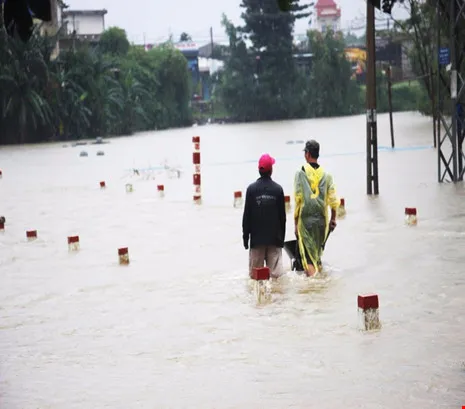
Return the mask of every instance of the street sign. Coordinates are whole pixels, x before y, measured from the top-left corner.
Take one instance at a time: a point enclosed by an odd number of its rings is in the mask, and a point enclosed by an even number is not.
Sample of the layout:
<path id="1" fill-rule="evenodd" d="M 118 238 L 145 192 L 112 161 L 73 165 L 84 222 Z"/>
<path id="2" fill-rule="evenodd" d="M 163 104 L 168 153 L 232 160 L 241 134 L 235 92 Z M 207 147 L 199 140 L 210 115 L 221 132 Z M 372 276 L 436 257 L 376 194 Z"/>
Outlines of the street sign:
<path id="1" fill-rule="evenodd" d="M 439 50 L 439 64 L 444 66 L 449 64 L 450 62 L 450 56 L 449 49 L 446 47 L 441 47 Z"/>

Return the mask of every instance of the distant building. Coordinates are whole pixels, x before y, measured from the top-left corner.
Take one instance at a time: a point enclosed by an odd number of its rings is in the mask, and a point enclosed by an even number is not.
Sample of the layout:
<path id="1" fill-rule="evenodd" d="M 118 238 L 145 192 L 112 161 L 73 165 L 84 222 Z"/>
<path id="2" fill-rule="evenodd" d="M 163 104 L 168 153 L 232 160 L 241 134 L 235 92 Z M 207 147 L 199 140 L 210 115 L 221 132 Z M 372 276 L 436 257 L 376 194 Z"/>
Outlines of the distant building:
<path id="1" fill-rule="evenodd" d="M 199 58 L 200 56 L 200 47 L 195 43 L 191 41 L 187 41 L 183 42 L 179 42 L 172 45 L 176 48 L 181 51 L 186 59 L 188 64 L 188 68 L 191 73 L 191 75 L 194 93 L 194 99 L 206 101 L 210 100 L 210 69 L 206 66 L 201 66 Z"/>
<path id="2" fill-rule="evenodd" d="M 340 31 L 341 27 L 341 9 L 337 5 L 334 0 L 317 0 L 315 7 L 316 14 L 315 19 L 315 29 L 323 33 L 328 30 L 336 31 Z"/>
<path id="3" fill-rule="evenodd" d="M 105 31 L 105 16 L 108 10 L 102 9 L 98 10 L 63 10 L 62 15 L 63 35 L 60 39 L 60 49 L 67 49 L 79 47 L 82 44 L 96 44 L 100 39 L 101 34 Z"/>
<path id="4" fill-rule="evenodd" d="M 51 10 L 51 17 L 52 17 L 50 22 L 46 22 L 36 19 L 33 20 L 34 24 L 40 27 L 39 31 L 40 35 L 52 37 L 56 35 L 58 30 L 61 26 L 62 14 L 62 10 L 64 9 L 65 5 L 62 0 L 50 0 Z M 52 53 L 51 58 L 54 59 L 58 56 L 60 50 L 58 41 L 57 40 L 55 48 Z"/>
<path id="5" fill-rule="evenodd" d="M 191 41 L 182 42 L 174 43 L 173 46 L 182 52 L 188 63 L 188 68 L 191 73 L 192 77 L 192 81 L 195 86 L 200 80 L 199 61 L 198 62 L 199 52 L 199 48 L 197 44 Z"/>
<path id="6" fill-rule="evenodd" d="M 105 30 L 105 16 L 108 10 L 102 9 L 100 10 L 71 10 L 63 11 L 62 17 L 65 28 L 65 32 L 68 36 L 74 34 L 78 37 L 83 37 L 85 38 L 90 36 L 94 39 L 100 36 Z"/>
<path id="7" fill-rule="evenodd" d="M 34 23 L 40 26 L 40 35 L 46 35 L 51 36 L 55 35 L 61 24 L 61 12 L 64 6 L 65 6 L 62 0 L 50 0 L 51 10 L 51 16 L 52 18 L 50 22 L 45 22 L 35 19 L 34 18 Z"/>
<path id="8" fill-rule="evenodd" d="M 193 99 L 207 101 L 211 98 L 211 82 L 210 77 L 211 71 L 209 66 L 205 62 L 206 58 L 200 58 L 199 47 L 197 44 L 191 41 L 174 43 L 173 47 L 179 50 L 183 54 L 187 61 L 187 67 L 191 74 L 191 79 L 193 87 Z M 147 52 L 157 46 L 156 44 L 145 44 L 144 47 Z"/>

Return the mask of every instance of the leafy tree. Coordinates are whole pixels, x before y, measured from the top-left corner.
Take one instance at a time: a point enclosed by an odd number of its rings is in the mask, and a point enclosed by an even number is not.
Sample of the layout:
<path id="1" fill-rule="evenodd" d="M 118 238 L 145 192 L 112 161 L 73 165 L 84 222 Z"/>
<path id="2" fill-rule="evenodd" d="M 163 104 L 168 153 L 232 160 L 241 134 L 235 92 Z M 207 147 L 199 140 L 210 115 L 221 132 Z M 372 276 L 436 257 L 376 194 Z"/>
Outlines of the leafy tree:
<path id="1" fill-rule="evenodd" d="M 190 123 L 189 100 L 185 95 L 191 95 L 191 88 L 190 77 L 187 64 L 187 61 L 180 51 L 168 44 L 167 45 L 155 48 L 150 51 L 152 58 L 156 65 L 158 82 L 157 93 L 161 102 L 164 118 L 164 125 L 167 127 L 175 126 L 175 124 L 184 125 Z"/>
<path id="2" fill-rule="evenodd" d="M 229 37 L 231 54 L 227 62 L 224 78 L 223 97 L 225 104 L 233 109 L 236 116 L 257 120 L 265 120 L 295 117 L 299 109 L 298 100 L 295 96 L 298 79 L 298 73 L 293 56 L 293 31 L 295 20 L 309 16 L 306 5 L 300 5 L 298 0 L 289 1 L 287 7 L 289 11 L 283 12 L 276 1 L 256 0 L 243 0 L 241 6 L 244 10 L 242 17 L 244 23 L 243 27 L 234 28 L 224 17 L 223 24 Z M 244 40 L 251 41 L 251 47 L 247 50 Z"/>
<path id="3" fill-rule="evenodd" d="M 245 43 L 241 37 L 236 27 L 224 16 L 222 23 L 229 38 L 229 55 L 225 61 L 226 68 L 222 73 L 219 93 L 227 111 L 231 113 L 236 118 L 243 121 L 251 120 L 258 116 L 255 112 L 255 108 L 254 101 L 251 97 L 251 93 L 255 93 L 257 84 L 254 77 L 255 71 L 254 61 L 250 56 Z"/>
<path id="4" fill-rule="evenodd" d="M 427 96 L 428 105 L 424 100 L 420 102 L 420 108 L 421 112 L 435 116 L 433 110 L 433 105 L 437 105 L 436 94 L 436 76 L 431 74 L 436 74 L 438 68 L 437 64 L 436 43 L 435 39 L 437 31 L 436 6 L 438 2 L 435 0 L 406 0 L 405 8 L 409 11 L 409 18 L 403 21 L 395 21 L 396 25 L 401 31 L 404 36 L 411 42 L 412 46 L 408 51 L 413 70 L 418 77 L 424 89 L 423 94 Z M 440 24 L 439 28 L 441 35 L 441 42 L 448 45 L 449 25 L 449 15 L 448 2 L 445 10 L 441 8 L 442 2 L 439 3 L 440 17 Z M 445 74 L 445 81 L 441 83 L 441 92 L 443 97 L 442 108 L 447 110 L 450 105 L 450 86 L 449 75 Z M 458 34 L 458 38 L 465 38 L 465 24 L 463 18 L 459 18 L 457 22 Z M 464 66 L 458 68 L 463 77 L 465 73 Z M 456 4 L 457 13 L 458 8 Z"/>
<path id="5" fill-rule="evenodd" d="M 1 58 L 0 63 L 0 112 L 2 120 L 0 128 L 12 138 L 15 133 L 19 143 L 27 143 L 27 136 L 30 131 L 34 131 L 50 122 L 51 116 L 50 106 L 45 96 L 45 92 L 49 79 L 49 74 L 46 63 L 40 51 L 41 38 L 35 35 L 27 42 L 18 41 L 7 35 L 6 31 L 2 29 L 0 35 Z"/>
<path id="6" fill-rule="evenodd" d="M 186 32 L 182 32 L 180 36 L 180 37 L 179 41 L 182 42 L 192 41 L 192 37 L 188 34 Z"/>
<path id="7" fill-rule="evenodd" d="M 364 36 L 360 37 L 358 37 L 354 34 L 350 32 L 348 32 L 344 37 L 344 41 L 345 45 L 349 47 L 358 46 L 365 46 L 365 40 Z"/>
<path id="8" fill-rule="evenodd" d="M 312 69 L 309 84 L 309 114 L 316 117 L 327 116 L 325 117 L 353 114 L 359 113 L 362 105 L 359 88 L 355 81 L 351 80 L 352 72 L 351 66 L 344 53 L 345 44 L 343 38 L 330 30 L 323 34 L 315 31 L 308 32 L 310 46 L 313 54 Z"/>
<path id="9" fill-rule="evenodd" d="M 128 53 L 130 45 L 126 34 L 125 30 L 118 27 L 111 27 L 103 32 L 100 39 L 99 44 L 100 49 L 103 53 L 107 53 L 116 56 L 124 56 Z"/>
<path id="10" fill-rule="evenodd" d="M 56 38 L 41 37 L 36 31 L 26 43 L 7 35 L 5 29 L 0 24 L 0 143 L 18 143 L 39 142 L 45 140 L 68 140 L 99 136 L 129 134 L 139 131 L 187 125 L 191 123 L 189 74 L 186 61 L 181 52 L 168 45 L 147 52 L 142 48 L 131 46 L 126 53 L 123 47 L 107 46 L 118 42 L 106 41 L 98 47 L 81 47 L 76 51 L 61 51 L 57 59 L 51 60 Z M 121 30 L 111 29 L 110 33 L 125 33 Z M 113 38 L 106 32 L 106 40 Z"/>

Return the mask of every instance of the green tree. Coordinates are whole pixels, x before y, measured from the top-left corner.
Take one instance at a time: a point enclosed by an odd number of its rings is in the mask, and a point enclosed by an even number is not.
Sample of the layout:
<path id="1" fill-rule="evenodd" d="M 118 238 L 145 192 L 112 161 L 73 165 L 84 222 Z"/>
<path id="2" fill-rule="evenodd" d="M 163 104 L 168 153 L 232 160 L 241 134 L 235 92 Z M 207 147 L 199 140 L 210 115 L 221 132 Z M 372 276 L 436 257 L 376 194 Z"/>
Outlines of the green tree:
<path id="1" fill-rule="evenodd" d="M 321 117 L 327 117 L 343 115 L 356 114 L 360 112 L 362 102 L 360 98 L 360 91 L 358 86 L 354 80 L 351 80 L 352 72 L 351 66 L 344 53 L 345 44 L 343 38 L 330 30 L 323 34 L 315 31 L 308 32 L 310 46 L 313 56 L 312 69 L 309 84 L 309 112 L 310 116 Z"/>
<path id="2" fill-rule="evenodd" d="M 4 29 L 0 29 L 0 113 L 1 117 L 0 129 L 3 134 L 2 142 L 12 142 L 11 138 L 17 138 L 15 142 L 22 143 L 28 142 L 28 134 L 36 131 L 41 127 L 50 123 L 52 111 L 45 95 L 49 80 L 49 73 L 41 51 L 43 45 L 40 37 L 34 34 L 26 44 L 9 36 Z"/>
<path id="3" fill-rule="evenodd" d="M 169 127 L 177 125 L 185 125 L 191 122 L 191 115 L 189 105 L 192 86 L 189 73 L 186 59 L 181 52 L 169 44 L 152 49 L 149 53 L 155 63 L 158 83 L 157 94 L 161 103 L 163 119 L 163 127 Z"/>
<path id="4" fill-rule="evenodd" d="M 101 47 L 82 46 L 76 51 L 62 50 L 57 59 L 51 59 L 56 39 L 41 37 L 36 31 L 26 44 L 7 35 L 0 24 L 0 143 L 23 143 L 56 140 L 78 139 L 99 136 L 129 134 L 139 131 L 187 125 L 191 124 L 190 99 L 191 92 L 187 62 L 181 52 L 168 45 L 146 52 L 143 48 L 130 46 L 126 53 L 119 48 L 107 47 L 104 54 Z"/>
<path id="5" fill-rule="evenodd" d="M 363 37 L 359 37 L 354 34 L 350 32 L 348 32 L 344 37 L 344 42 L 347 47 L 361 46 L 365 46 L 365 38 Z"/>
<path id="6" fill-rule="evenodd" d="M 186 32 L 182 32 L 180 36 L 180 37 L 179 41 L 182 42 L 192 41 L 192 37 L 188 34 Z"/>
<path id="7" fill-rule="evenodd" d="M 256 107 L 251 94 L 256 92 L 257 83 L 255 77 L 255 65 L 253 60 L 250 56 L 245 43 L 241 37 L 236 27 L 223 15 L 222 23 L 229 38 L 229 51 L 228 55 L 225 59 L 225 68 L 221 75 L 221 83 L 218 84 L 219 88 L 219 96 L 224 105 L 226 110 L 230 113 L 237 119 L 241 121 L 246 121 L 254 119 L 258 116 L 255 111 Z"/>
<path id="8" fill-rule="evenodd" d="M 423 89 L 422 94 L 427 96 L 427 101 L 420 99 L 419 104 L 420 111 L 426 114 L 435 116 L 433 108 L 438 102 L 436 96 L 436 78 L 437 68 L 436 39 L 437 30 L 439 27 L 442 45 L 448 45 L 449 27 L 449 10 L 447 5 L 444 11 L 439 3 L 440 17 L 440 26 L 437 25 L 436 12 L 436 6 L 438 2 L 434 0 L 406 0 L 406 6 L 410 13 L 409 18 L 402 21 L 396 21 L 396 27 L 400 29 L 403 36 L 411 42 L 412 46 L 408 51 L 408 55 L 412 64 L 413 71 L 418 76 Z M 442 99 L 441 103 L 442 109 L 448 111 L 450 104 L 450 77 L 445 71 L 443 76 L 445 81 L 441 83 L 441 89 Z M 463 18 L 457 18 L 458 38 L 461 39 L 465 38 L 465 24 Z M 465 67 L 463 66 L 458 69 L 462 76 L 465 74 Z M 460 11 L 456 4 L 456 13 Z"/>
<path id="9" fill-rule="evenodd" d="M 300 5 L 298 0 L 289 1 L 287 7 L 289 11 L 283 12 L 276 1 L 254 0 L 243 0 L 241 6 L 244 10 L 242 17 L 244 23 L 243 27 L 233 28 L 225 18 L 223 24 L 230 39 L 230 56 L 226 63 L 223 88 L 223 98 L 226 105 L 232 108 L 235 115 L 242 117 L 246 116 L 244 110 L 248 109 L 248 118 L 256 120 L 265 120 L 295 117 L 299 109 L 299 100 L 296 96 L 296 89 L 299 76 L 293 56 L 293 31 L 295 20 L 309 16 L 307 5 Z M 246 49 L 244 39 L 251 41 L 251 47 Z M 236 88 L 236 93 L 231 91 Z"/>
<path id="10" fill-rule="evenodd" d="M 130 45 L 126 34 L 125 30 L 118 27 L 111 27 L 103 32 L 99 42 L 99 46 L 103 53 L 107 53 L 116 56 L 124 56 L 128 53 Z"/>

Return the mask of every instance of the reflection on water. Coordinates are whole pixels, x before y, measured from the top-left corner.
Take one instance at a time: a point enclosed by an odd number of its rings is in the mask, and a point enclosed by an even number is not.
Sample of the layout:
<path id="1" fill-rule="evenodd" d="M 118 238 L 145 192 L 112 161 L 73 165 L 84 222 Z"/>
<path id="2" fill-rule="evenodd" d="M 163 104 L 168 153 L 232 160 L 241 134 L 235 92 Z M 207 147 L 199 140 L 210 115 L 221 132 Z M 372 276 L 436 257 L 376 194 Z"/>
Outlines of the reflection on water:
<path id="1" fill-rule="evenodd" d="M 463 334 L 465 238 L 464 186 L 437 185 L 436 151 L 431 148 L 431 123 L 417 114 L 395 114 L 397 150 L 386 149 L 390 139 L 387 116 L 380 116 L 380 197 L 368 198 L 365 193 L 365 117 L 360 117 L 238 125 L 209 126 L 152 133 L 113 140 L 104 146 L 86 146 L 88 157 L 79 157 L 80 148 L 46 145 L 1 148 L 0 213 L 7 218 L 6 231 L 0 235 L 0 389 L 3 409 L 70 408 L 313 408 L 395 408 L 412 406 L 430 409 L 459 407 L 465 403 Z M 347 214 L 330 238 L 325 248 L 325 276 L 312 280 L 290 272 L 273 285 L 272 303 L 258 307 L 254 301 L 247 273 L 247 255 L 241 244 L 241 210 L 233 208 L 233 191 L 243 190 L 257 176 L 256 159 L 265 151 L 277 157 L 274 178 L 291 195 L 293 174 L 302 165 L 302 145 L 286 143 L 313 137 L 322 143 L 322 164 L 333 173 L 340 195 L 345 198 Z M 357 330 L 357 294 L 368 292 L 379 293 L 382 331 L 365 335 Z M 201 135 L 203 206 L 192 205 L 192 131 Z M 404 207 L 417 207 L 419 224 L 413 228 L 404 225 Z M 118 266 L 117 248 L 129 246 L 130 266 Z M 80 235 L 81 252 L 68 253 L 67 236 Z M 25 230 L 38 230 L 38 240 L 27 243 Z M 163 170 L 165 165 L 181 168 L 181 178 Z M 165 197 L 160 199 L 156 184 L 165 184 Z M 292 219 L 289 214 L 287 238 L 293 237 Z M 125 192 L 125 183 L 132 183 L 134 192 Z M 107 188 L 101 191 L 99 182 L 105 180 Z M 95 151 L 104 149 L 105 156 L 97 156 Z M 136 176 L 134 168 L 144 170 Z"/>

